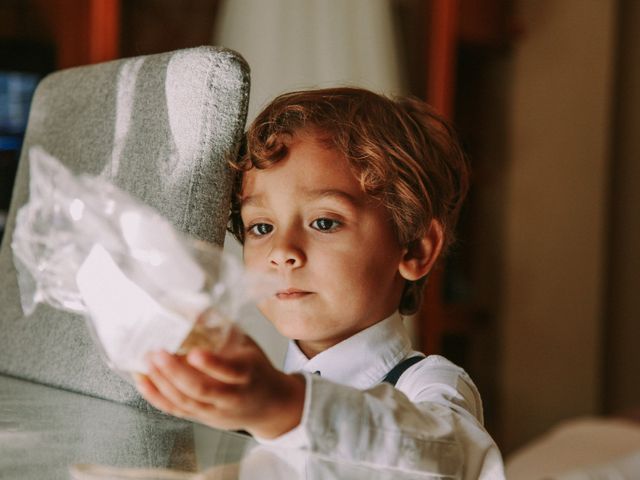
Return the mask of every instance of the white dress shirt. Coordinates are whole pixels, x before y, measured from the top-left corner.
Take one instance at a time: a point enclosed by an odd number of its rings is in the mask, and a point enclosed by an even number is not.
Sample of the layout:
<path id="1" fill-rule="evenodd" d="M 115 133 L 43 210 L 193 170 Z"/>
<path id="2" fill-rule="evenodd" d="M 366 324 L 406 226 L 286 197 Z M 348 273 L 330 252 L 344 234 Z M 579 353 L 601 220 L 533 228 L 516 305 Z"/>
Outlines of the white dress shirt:
<path id="1" fill-rule="evenodd" d="M 388 318 L 356 334 L 310 359 L 291 341 L 286 355 L 284 369 L 287 373 L 299 371 L 304 374 L 306 381 L 305 403 L 300 425 L 274 440 L 257 439 L 263 444 L 300 449 L 336 460 L 423 473 L 439 479 L 504 479 L 503 466 L 499 450 L 484 428 L 481 399 L 475 386 L 464 370 L 440 356 L 432 355 L 409 367 L 400 377 L 395 387 L 381 382 L 393 367 L 404 359 L 420 354 L 411 349 L 410 341 L 399 314 L 395 313 Z"/>

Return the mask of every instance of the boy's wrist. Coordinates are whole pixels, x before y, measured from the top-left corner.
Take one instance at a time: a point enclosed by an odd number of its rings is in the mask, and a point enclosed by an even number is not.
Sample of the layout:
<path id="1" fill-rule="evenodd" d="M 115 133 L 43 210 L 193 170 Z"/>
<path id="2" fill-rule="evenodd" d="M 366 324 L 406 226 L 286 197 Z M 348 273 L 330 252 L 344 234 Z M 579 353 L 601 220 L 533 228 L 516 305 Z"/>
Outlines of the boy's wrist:
<path id="1" fill-rule="evenodd" d="M 277 397 L 273 398 L 271 408 L 267 407 L 261 420 L 254 428 L 247 428 L 252 435 L 265 439 L 272 439 L 282 435 L 290 431 L 299 425 L 301 421 L 304 407 L 306 385 L 306 381 L 303 375 L 298 373 L 287 375 L 283 374 L 282 382 Z"/>

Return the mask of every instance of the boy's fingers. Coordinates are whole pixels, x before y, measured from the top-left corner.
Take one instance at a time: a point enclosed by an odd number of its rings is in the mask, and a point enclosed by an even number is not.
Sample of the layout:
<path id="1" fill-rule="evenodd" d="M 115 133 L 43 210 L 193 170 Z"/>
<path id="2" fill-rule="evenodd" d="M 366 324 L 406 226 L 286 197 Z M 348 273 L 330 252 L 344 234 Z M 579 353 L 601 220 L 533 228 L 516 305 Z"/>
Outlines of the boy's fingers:
<path id="1" fill-rule="evenodd" d="M 184 405 L 178 406 L 165 396 L 162 389 L 155 384 L 152 378 L 156 378 L 160 385 L 162 385 L 161 377 L 156 375 L 159 372 L 152 372 L 155 367 L 150 367 L 149 375 L 134 375 L 138 389 L 145 399 L 156 408 L 175 416 L 187 419 L 192 419 L 209 424 L 214 427 L 218 427 L 228 428 L 222 424 L 217 423 L 225 408 L 234 407 L 237 405 L 237 395 L 232 392 L 219 398 L 219 404 L 202 403 L 196 402 L 191 404 L 200 406 L 197 410 L 188 410 L 184 408 Z"/>
<path id="2" fill-rule="evenodd" d="M 157 409 L 175 415 L 182 416 L 178 408 L 166 399 L 147 375 L 135 375 L 136 384 L 139 391 L 146 400 Z"/>
<path id="3" fill-rule="evenodd" d="M 228 384 L 240 385 L 248 382 L 249 378 L 249 370 L 246 362 L 239 359 L 234 359 L 222 358 L 204 349 L 193 349 L 187 356 L 187 362 L 192 366 L 201 372 L 221 382 Z"/>
<path id="4" fill-rule="evenodd" d="M 219 405 L 237 402 L 237 390 L 232 383 L 224 383 L 175 357 L 164 352 L 159 352 L 150 356 L 151 362 L 150 376 L 161 392 L 177 405 L 185 409 L 207 411 Z"/>
<path id="5" fill-rule="evenodd" d="M 186 414 L 190 412 L 214 410 L 214 406 L 209 398 L 205 398 L 195 390 L 194 385 L 201 389 L 202 382 L 198 382 L 185 380 L 185 374 L 182 370 L 177 373 L 172 372 L 170 366 L 171 362 L 161 364 L 163 369 L 157 367 L 154 361 L 149 367 L 149 377 L 160 394 L 181 411 Z M 204 404 L 201 400 L 208 401 Z M 170 412 L 176 414 L 174 410 Z"/>

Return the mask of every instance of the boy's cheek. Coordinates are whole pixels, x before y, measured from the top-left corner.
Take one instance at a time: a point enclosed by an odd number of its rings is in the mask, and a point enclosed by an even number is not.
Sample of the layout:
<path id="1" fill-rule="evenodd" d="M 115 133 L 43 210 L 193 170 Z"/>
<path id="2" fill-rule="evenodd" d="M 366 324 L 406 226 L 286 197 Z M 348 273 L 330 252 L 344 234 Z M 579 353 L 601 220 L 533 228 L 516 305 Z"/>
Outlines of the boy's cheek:
<path id="1" fill-rule="evenodd" d="M 261 263 L 267 264 L 266 258 L 264 262 L 258 262 L 259 254 L 256 248 L 247 245 L 246 239 L 244 246 L 243 244 L 242 257 L 245 267 L 247 271 L 260 272 L 261 268 L 260 269 Z"/>

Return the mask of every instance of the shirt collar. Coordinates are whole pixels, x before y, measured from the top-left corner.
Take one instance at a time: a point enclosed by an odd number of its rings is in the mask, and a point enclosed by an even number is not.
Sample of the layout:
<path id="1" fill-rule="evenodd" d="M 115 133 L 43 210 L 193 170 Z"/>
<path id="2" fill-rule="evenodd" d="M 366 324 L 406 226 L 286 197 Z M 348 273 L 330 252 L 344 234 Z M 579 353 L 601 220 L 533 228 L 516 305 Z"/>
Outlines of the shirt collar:
<path id="1" fill-rule="evenodd" d="M 362 389 L 371 387 L 381 382 L 388 372 L 411 352 L 411 343 L 399 313 L 396 312 L 389 317 L 363 330 L 315 356 L 309 360 L 294 341 L 290 341 L 284 364 L 284 372 L 303 371 L 318 373 L 323 377 L 332 381 Z"/>

